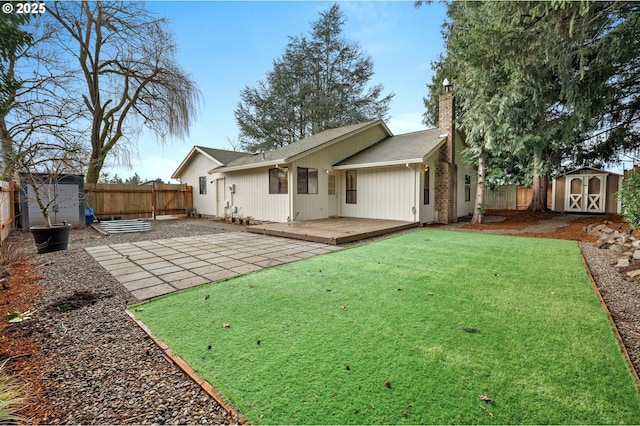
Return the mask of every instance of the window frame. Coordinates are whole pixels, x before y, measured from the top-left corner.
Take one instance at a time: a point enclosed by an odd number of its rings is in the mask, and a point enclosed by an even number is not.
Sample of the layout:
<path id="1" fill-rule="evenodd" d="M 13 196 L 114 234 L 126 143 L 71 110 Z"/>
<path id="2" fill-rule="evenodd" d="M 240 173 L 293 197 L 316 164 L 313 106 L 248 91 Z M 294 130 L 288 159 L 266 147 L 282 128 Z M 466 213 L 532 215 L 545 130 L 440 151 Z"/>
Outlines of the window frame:
<path id="1" fill-rule="evenodd" d="M 206 195 L 207 193 L 207 183 L 206 176 L 199 176 L 199 195 Z"/>
<path id="2" fill-rule="evenodd" d="M 430 171 L 428 167 L 424 170 L 423 175 L 423 205 L 430 205 Z"/>
<path id="3" fill-rule="evenodd" d="M 345 174 L 345 200 L 346 204 L 357 204 L 357 170 L 347 170 Z"/>
<path id="4" fill-rule="evenodd" d="M 307 194 L 318 195 L 318 169 L 316 168 L 297 167 L 297 180 L 296 185 L 298 194 Z"/>
<path id="5" fill-rule="evenodd" d="M 288 167 L 282 167 L 280 168 L 271 168 L 268 170 L 269 176 L 269 194 L 288 194 Z"/>
<path id="6" fill-rule="evenodd" d="M 465 202 L 470 202 L 471 200 L 471 176 L 465 174 Z"/>

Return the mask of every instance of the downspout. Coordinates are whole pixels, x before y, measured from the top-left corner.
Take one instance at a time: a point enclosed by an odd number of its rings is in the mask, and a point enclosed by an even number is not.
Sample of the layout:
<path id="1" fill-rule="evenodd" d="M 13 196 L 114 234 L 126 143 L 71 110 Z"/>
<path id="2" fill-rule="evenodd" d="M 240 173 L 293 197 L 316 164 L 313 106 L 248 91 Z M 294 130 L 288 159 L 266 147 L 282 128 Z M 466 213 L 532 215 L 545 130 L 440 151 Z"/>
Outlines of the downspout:
<path id="1" fill-rule="evenodd" d="M 287 193 L 288 199 L 288 213 L 287 222 L 291 222 L 295 219 L 293 215 L 294 207 L 294 181 L 293 177 L 294 173 L 292 167 L 287 167 L 288 173 L 288 189 Z M 280 166 L 275 166 L 278 167 Z"/>
<path id="2" fill-rule="evenodd" d="M 417 182 L 416 171 L 408 162 L 404 165 L 413 172 L 413 205 L 412 210 L 413 218 L 413 222 L 416 222 L 417 206 Z"/>

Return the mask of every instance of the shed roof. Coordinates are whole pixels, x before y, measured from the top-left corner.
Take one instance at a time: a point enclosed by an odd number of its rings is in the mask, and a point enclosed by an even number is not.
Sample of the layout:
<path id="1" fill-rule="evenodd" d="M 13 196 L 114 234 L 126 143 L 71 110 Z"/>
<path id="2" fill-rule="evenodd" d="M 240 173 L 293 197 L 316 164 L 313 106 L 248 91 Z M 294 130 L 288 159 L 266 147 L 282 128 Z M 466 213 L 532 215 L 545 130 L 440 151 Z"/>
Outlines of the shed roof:
<path id="1" fill-rule="evenodd" d="M 369 147 L 334 165 L 337 170 L 349 168 L 379 167 L 380 166 L 413 163 L 422 163 L 429 154 L 446 142 L 447 136 L 440 133 L 440 129 L 432 129 L 427 130 L 392 136 L 385 139 Z"/>
<path id="2" fill-rule="evenodd" d="M 617 175 L 622 176 L 621 174 L 597 168 L 591 167 L 582 167 L 569 171 L 557 176 L 557 178 L 562 177 L 567 175 L 582 174 L 596 174 L 594 173 L 600 174 Z"/>
<path id="3" fill-rule="evenodd" d="M 376 126 L 381 126 L 388 135 L 393 135 L 382 120 L 376 120 L 363 123 L 355 124 L 332 129 L 328 129 L 301 140 L 274 150 L 241 157 L 227 164 L 224 168 L 214 169 L 216 171 L 229 171 L 247 169 L 288 163 L 301 156 L 307 155 L 317 150 L 337 142 L 354 134 Z"/>

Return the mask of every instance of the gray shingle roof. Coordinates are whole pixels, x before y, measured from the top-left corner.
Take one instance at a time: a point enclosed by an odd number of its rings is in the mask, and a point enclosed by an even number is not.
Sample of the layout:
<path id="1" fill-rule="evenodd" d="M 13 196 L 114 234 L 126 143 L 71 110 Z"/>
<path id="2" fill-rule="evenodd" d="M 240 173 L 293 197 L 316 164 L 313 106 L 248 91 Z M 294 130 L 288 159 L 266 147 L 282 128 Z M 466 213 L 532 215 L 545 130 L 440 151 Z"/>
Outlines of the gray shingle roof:
<path id="1" fill-rule="evenodd" d="M 266 164 L 281 160 L 287 162 L 292 158 L 299 155 L 328 143 L 332 142 L 351 133 L 357 132 L 376 123 L 384 124 L 381 120 L 377 120 L 342 127 L 323 131 L 304 139 L 277 149 L 272 151 L 268 151 L 238 158 L 225 165 L 229 168 L 247 166 L 259 166 L 260 162 Z"/>
<path id="2" fill-rule="evenodd" d="M 408 162 L 412 160 L 422 159 L 433 150 L 439 146 L 446 138 L 446 136 L 441 136 L 439 128 L 398 135 L 387 138 L 334 165 L 337 166 L 361 166 L 367 164 L 373 165 L 377 163 Z"/>
<path id="3" fill-rule="evenodd" d="M 195 146 L 212 157 L 219 161 L 223 164 L 227 164 L 232 161 L 236 160 L 238 158 L 246 156 L 251 154 L 244 152 L 235 151 L 227 150 L 212 148 L 201 146 Z"/>

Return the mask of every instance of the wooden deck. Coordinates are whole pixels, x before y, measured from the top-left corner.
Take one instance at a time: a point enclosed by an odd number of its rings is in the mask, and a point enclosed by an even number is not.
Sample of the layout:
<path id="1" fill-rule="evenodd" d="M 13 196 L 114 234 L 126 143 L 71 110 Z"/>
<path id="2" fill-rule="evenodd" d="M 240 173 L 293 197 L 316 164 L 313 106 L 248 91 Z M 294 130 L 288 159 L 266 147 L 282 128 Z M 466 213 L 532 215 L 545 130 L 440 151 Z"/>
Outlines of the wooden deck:
<path id="1" fill-rule="evenodd" d="M 345 217 L 293 222 L 289 223 L 273 223 L 250 226 L 246 229 L 250 232 L 290 238 L 336 245 L 359 240 L 418 226 L 419 222 L 411 222 L 391 220 L 352 218 Z"/>

